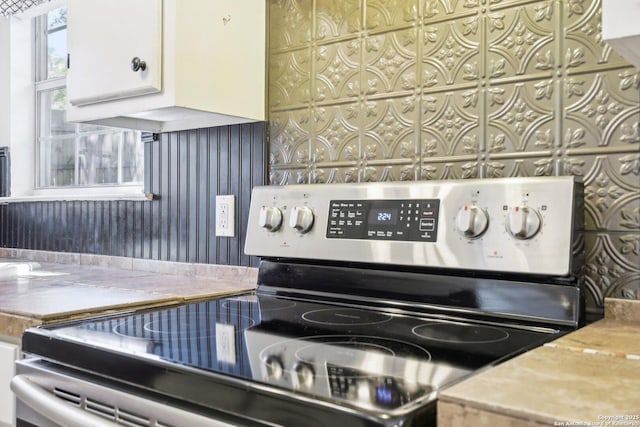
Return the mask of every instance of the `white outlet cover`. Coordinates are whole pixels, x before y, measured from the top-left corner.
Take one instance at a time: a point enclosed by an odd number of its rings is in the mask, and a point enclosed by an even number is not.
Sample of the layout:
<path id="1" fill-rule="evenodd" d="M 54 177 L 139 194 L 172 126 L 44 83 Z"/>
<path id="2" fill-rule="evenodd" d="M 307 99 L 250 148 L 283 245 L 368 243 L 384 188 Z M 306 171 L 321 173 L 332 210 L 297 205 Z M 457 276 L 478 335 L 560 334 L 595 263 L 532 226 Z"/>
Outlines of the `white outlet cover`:
<path id="1" fill-rule="evenodd" d="M 216 198 L 215 221 L 216 224 L 215 235 L 222 237 L 235 237 L 235 195 L 217 195 Z"/>

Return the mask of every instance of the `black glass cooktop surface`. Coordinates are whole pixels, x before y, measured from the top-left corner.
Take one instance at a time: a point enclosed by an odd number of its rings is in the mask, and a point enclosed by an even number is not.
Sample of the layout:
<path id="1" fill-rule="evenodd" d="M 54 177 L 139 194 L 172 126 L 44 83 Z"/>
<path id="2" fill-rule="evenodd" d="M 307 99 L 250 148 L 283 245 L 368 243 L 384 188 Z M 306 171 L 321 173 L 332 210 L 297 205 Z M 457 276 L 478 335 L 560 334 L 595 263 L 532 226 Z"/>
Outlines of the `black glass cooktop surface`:
<path id="1" fill-rule="evenodd" d="M 555 338 L 556 331 L 439 318 L 426 315 L 406 314 L 312 300 L 253 294 L 201 301 L 173 307 L 72 323 L 28 331 L 22 344 L 25 351 L 105 376 L 171 395 L 178 395 L 206 405 L 206 394 L 196 393 L 189 398 L 190 390 L 203 378 L 239 381 L 245 389 L 253 384 L 263 393 L 276 389 L 288 396 L 302 396 L 375 414 L 399 412 L 417 403 L 433 400 L 439 390 L 461 379 L 478 369 Z"/>

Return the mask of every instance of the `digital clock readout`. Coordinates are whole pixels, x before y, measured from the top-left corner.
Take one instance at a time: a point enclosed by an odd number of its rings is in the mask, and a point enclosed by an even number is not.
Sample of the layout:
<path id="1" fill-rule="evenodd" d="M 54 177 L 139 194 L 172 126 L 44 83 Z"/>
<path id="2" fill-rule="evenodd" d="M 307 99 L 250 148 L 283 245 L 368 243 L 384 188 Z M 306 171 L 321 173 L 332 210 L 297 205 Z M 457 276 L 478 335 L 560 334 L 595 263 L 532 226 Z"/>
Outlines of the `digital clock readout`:
<path id="1" fill-rule="evenodd" d="M 397 224 L 398 218 L 398 209 L 370 209 L 368 219 L 368 224 L 373 225 L 393 225 Z"/>

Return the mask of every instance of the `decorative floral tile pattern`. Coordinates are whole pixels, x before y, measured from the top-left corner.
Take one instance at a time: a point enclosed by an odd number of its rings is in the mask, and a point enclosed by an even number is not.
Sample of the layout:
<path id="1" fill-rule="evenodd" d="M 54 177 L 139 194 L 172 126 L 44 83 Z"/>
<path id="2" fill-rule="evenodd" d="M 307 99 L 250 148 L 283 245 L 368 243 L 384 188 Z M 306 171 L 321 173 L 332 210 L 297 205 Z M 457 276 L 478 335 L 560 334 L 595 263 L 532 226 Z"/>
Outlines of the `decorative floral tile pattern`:
<path id="1" fill-rule="evenodd" d="M 362 85 L 363 92 L 369 96 L 391 94 L 395 92 L 410 92 L 414 90 L 417 84 L 417 71 L 416 56 L 417 32 L 415 28 L 396 31 L 370 36 L 364 43 L 364 56 L 366 65 Z"/>
<path id="2" fill-rule="evenodd" d="M 269 73 L 272 77 L 269 81 L 269 101 L 271 109 L 287 109 L 298 108 L 309 103 L 310 99 L 311 83 L 310 77 L 311 71 L 311 65 L 309 49 L 289 51 L 271 55 L 269 63 Z"/>
<path id="3" fill-rule="evenodd" d="M 270 0 L 270 120 L 271 182 L 275 184 L 456 179 L 572 175 L 581 176 L 585 182 L 587 307 L 592 316 L 602 312 L 604 297 L 640 298 L 640 72 L 602 41 L 601 0 Z"/>
<path id="4" fill-rule="evenodd" d="M 415 24 L 418 18 L 419 6 L 420 0 L 379 0 L 377 1 L 368 1 L 366 5 L 365 24 L 367 30 L 374 31 L 381 31 Z"/>
<path id="5" fill-rule="evenodd" d="M 308 45 L 311 40 L 312 24 L 312 1 L 306 0 L 277 0 L 270 3 L 269 16 L 271 28 L 278 28 L 278 31 L 269 31 L 269 41 L 271 50 L 276 51 L 304 46 Z"/>
<path id="6" fill-rule="evenodd" d="M 337 38 L 351 37 L 356 36 L 361 29 L 362 25 L 362 4 L 361 0 L 315 0 L 316 9 L 315 12 L 315 40 L 320 41 L 326 41 Z"/>
<path id="7" fill-rule="evenodd" d="M 353 39 L 347 41 L 317 46 L 314 50 L 313 58 L 315 66 L 313 96 L 314 102 L 321 104 L 351 101 L 357 98 L 360 93 L 360 71 L 359 67 L 361 56 L 361 40 Z"/>

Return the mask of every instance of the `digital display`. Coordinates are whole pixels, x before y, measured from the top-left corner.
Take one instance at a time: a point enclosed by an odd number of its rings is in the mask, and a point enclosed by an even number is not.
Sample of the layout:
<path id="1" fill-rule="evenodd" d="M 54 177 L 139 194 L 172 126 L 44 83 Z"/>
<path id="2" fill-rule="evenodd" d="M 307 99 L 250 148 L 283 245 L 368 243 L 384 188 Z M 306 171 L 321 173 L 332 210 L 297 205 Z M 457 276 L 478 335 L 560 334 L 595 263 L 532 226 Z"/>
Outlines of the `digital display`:
<path id="1" fill-rule="evenodd" d="M 369 211 L 368 224 L 377 225 L 396 225 L 398 220 L 398 209 L 391 208 L 381 209 L 372 209 Z"/>
<path id="2" fill-rule="evenodd" d="M 331 200 L 328 213 L 326 237 L 338 239 L 356 239 L 402 241 L 411 242 L 437 242 L 437 236 L 440 199 L 352 199 L 350 200 Z"/>

